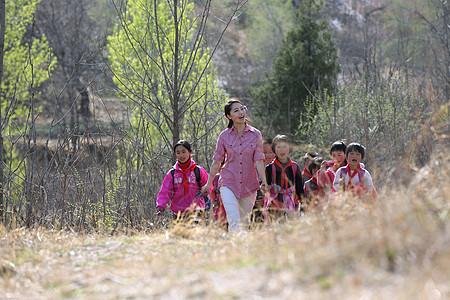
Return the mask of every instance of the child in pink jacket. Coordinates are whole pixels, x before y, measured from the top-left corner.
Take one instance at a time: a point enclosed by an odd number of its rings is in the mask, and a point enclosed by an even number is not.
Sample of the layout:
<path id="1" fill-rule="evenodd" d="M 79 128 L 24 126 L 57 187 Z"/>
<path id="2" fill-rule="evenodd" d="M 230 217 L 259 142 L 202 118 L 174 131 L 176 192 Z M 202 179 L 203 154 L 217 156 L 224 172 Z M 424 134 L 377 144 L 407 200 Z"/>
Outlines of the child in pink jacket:
<path id="1" fill-rule="evenodd" d="M 171 170 L 169 170 L 164 179 L 159 193 L 157 197 L 156 204 L 157 213 L 161 214 L 171 200 L 170 208 L 174 214 L 183 216 L 188 212 L 205 209 L 205 201 L 203 196 L 200 192 L 201 187 L 206 184 L 209 175 L 201 166 L 197 165 L 191 157 L 192 151 L 191 146 L 188 141 L 180 140 L 174 147 L 174 151 L 177 161 Z"/>
<path id="2" fill-rule="evenodd" d="M 329 162 L 324 160 L 319 171 L 317 172 L 317 176 L 318 186 L 322 188 L 328 197 L 334 191 L 333 184 L 335 175 L 339 168 L 346 166 L 347 164 L 346 156 L 345 155 L 347 146 L 344 142 L 340 141 L 336 141 L 331 145 L 330 152 L 333 161 Z"/>
<path id="3" fill-rule="evenodd" d="M 210 194 L 211 203 L 213 208 L 214 215 L 214 219 L 217 223 L 218 226 L 225 229 L 226 231 L 228 228 L 228 223 L 226 213 L 221 197 L 219 184 L 218 184 L 220 176 L 220 172 L 219 174 L 218 172 L 214 178 L 212 186 L 213 191 Z"/>

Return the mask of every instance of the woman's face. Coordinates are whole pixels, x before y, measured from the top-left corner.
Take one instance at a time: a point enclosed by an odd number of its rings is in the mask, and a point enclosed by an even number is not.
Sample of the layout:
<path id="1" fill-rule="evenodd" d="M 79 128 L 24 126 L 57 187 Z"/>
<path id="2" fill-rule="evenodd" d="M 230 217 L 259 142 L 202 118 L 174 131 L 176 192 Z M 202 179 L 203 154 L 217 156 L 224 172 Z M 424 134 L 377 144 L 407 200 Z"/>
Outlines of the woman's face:
<path id="1" fill-rule="evenodd" d="M 183 164 L 184 163 L 185 163 L 189 160 L 191 153 L 182 145 L 178 145 L 175 149 L 175 154 L 178 161 Z"/>
<path id="2" fill-rule="evenodd" d="M 246 111 L 247 111 L 246 107 L 239 103 L 233 103 L 231 107 L 230 114 L 226 115 L 227 118 L 232 120 L 233 122 L 233 124 L 245 124 L 246 115 Z"/>

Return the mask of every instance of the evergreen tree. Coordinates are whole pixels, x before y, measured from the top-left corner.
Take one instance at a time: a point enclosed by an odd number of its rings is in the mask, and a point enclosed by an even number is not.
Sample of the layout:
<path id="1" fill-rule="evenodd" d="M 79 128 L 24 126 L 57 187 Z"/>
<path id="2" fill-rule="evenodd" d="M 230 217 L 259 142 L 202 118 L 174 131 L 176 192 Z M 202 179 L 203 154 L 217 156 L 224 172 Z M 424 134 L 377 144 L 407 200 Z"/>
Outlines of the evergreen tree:
<path id="1" fill-rule="evenodd" d="M 333 91 L 339 69 L 337 53 L 337 49 L 332 39 L 330 30 L 327 21 L 318 19 L 322 3 L 312 0 L 306 0 L 301 3 L 296 15 L 297 23 L 294 29 L 288 32 L 275 59 L 272 72 L 261 86 L 251 91 L 256 107 L 256 116 L 266 135 L 270 136 L 279 133 L 298 135 L 298 129 L 301 123 L 309 117 L 304 111 L 305 99 L 316 92 L 324 93 Z"/>

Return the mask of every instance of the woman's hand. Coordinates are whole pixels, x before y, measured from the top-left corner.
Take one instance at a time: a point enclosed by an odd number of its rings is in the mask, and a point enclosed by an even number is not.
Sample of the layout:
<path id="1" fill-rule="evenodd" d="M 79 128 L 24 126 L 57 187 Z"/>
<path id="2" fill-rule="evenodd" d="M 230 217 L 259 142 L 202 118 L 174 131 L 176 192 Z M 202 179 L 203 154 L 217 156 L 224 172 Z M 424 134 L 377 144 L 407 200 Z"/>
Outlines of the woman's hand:
<path id="1" fill-rule="evenodd" d="M 204 194 L 208 194 L 210 188 L 210 184 L 205 184 L 201 189 L 201 193 Z"/>
<path id="2" fill-rule="evenodd" d="M 260 190 L 264 193 L 270 192 L 269 191 L 269 185 L 266 183 L 262 183 L 260 186 Z"/>

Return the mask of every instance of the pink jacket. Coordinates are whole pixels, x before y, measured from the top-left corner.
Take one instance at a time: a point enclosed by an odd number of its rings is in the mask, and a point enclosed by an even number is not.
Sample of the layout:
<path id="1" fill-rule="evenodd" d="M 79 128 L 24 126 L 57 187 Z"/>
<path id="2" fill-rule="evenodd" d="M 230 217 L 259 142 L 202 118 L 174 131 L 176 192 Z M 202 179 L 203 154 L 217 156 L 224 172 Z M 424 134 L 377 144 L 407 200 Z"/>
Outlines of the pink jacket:
<path id="1" fill-rule="evenodd" d="M 330 167 L 323 173 L 320 169 L 317 173 L 318 183 L 319 187 L 324 188 L 328 188 L 334 191 L 333 186 L 333 184 L 336 172 L 333 168 L 334 167 Z"/>
<path id="2" fill-rule="evenodd" d="M 157 207 L 161 207 L 165 209 L 171 199 L 170 209 L 175 213 L 188 211 L 192 204 L 193 204 L 192 210 L 202 209 L 206 208 L 205 207 L 204 197 L 197 197 L 197 193 L 199 192 L 199 185 L 196 179 L 194 169 L 193 169 L 186 174 L 188 181 L 188 190 L 185 196 L 182 183 L 183 175 L 177 161 L 173 167 L 175 170 L 173 179 L 170 169 L 164 179 L 156 201 Z M 206 185 L 208 178 L 208 173 L 201 166 L 197 165 L 200 171 L 200 186 Z M 190 166 L 194 163 L 193 159 Z"/>

